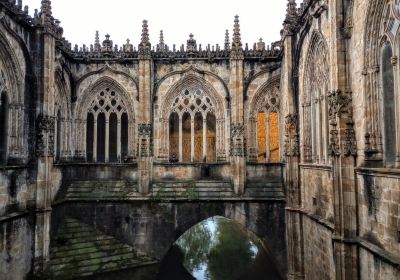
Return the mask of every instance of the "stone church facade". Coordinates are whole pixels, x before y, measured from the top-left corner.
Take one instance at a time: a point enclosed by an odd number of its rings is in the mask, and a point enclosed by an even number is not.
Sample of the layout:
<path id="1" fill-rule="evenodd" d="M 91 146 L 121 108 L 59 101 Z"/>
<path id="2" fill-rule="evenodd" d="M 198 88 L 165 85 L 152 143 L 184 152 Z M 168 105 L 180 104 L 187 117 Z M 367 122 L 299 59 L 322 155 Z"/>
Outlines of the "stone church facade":
<path id="1" fill-rule="evenodd" d="M 227 29 L 223 46 L 200 46 L 191 33 L 185 46 L 166 45 L 162 30 L 157 46 L 150 45 L 148 22 L 143 20 L 142 36 L 136 47 L 129 41 L 119 47 L 107 35 L 102 39 L 97 31 L 93 44 L 73 47 L 64 37 L 60 22 L 53 17 L 50 0 L 43 0 L 41 8 L 32 18 L 21 0 L 2 0 L 0 7 L 0 279 L 23 279 L 46 270 L 50 257 L 53 212 L 65 187 L 75 180 L 99 182 L 116 178 L 133 182 L 137 199 L 145 199 L 158 184 L 167 181 L 190 181 L 206 177 L 229 183 L 233 194 L 230 200 L 258 200 L 247 193 L 250 182 L 266 180 L 273 174 L 282 180 L 284 191 L 287 263 L 283 271 L 286 279 L 400 279 L 400 101 L 399 50 L 400 2 L 395 0 L 321 0 L 287 1 L 287 11 L 280 40 L 268 46 L 262 40 L 250 46 L 241 42 L 239 18 L 235 16 L 232 35 Z"/>

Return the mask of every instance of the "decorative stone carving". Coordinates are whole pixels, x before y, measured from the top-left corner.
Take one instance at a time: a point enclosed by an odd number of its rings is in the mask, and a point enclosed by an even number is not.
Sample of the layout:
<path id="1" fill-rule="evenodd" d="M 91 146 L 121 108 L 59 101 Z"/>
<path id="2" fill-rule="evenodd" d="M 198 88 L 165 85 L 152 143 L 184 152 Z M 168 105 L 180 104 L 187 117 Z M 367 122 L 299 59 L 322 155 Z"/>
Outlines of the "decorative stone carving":
<path id="1" fill-rule="evenodd" d="M 300 155 L 299 142 L 299 137 L 297 132 L 298 126 L 298 115 L 296 114 L 290 114 L 285 117 L 285 135 L 284 154 L 285 156 L 290 157 L 298 156 Z"/>
<path id="2" fill-rule="evenodd" d="M 340 117 L 341 113 L 346 112 L 348 112 L 350 106 L 352 101 L 352 96 L 351 92 L 343 92 L 340 90 L 335 90 L 337 91 L 333 91 L 329 92 L 327 98 L 328 98 L 329 114 L 329 119 L 331 120 L 335 119 L 338 115 Z"/>
<path id="3" fill-rule="evenodd" d="M 246 156 L 246 152 L 245 133 L 245 129 L 243 124 L 233 124 L 231 127 L 231 148 L 230 152 L 231 156 L 245 157 Z"/>
<path id="4" fill-rule="evenodd" d="M 329 93 L 327 97 L 329 109 L 330 128 L 329 154 L 333 156 L 339 156 L 342 154 L 345 156 L 356 155 L 357 151 L 356 145 L 355 134 L 353 126 L 352 113 L 352 96 L 351 92 L 344 92 L 337 90 Z M 343 143 L 340 143 L 339 138 L 338 123 L 342 119 L 344 114 L 346 114 L 346 128 L 344 134 L 341 138 Z M 342 145 L 342 151 L 339 149 Z"/>
<path id="5" fill-rule="evenodd" d="M 36 120 L 37 128 L 37 132 L 36 155 L 39 156 L 54 156 L 54 148 L 55 140 L 54 142 L 55 124 L 55 118 L 51 116 L 47 116 L 40 114 Z"/>
<path id="6" fill-rule="evenodd" d="M 152 154 L 151 144 L 152 128 L 152 124 L 138 124 L 138 128 L 139 146 L 140 144 L 138 151 L 140 157 L 150 157 Z"/>

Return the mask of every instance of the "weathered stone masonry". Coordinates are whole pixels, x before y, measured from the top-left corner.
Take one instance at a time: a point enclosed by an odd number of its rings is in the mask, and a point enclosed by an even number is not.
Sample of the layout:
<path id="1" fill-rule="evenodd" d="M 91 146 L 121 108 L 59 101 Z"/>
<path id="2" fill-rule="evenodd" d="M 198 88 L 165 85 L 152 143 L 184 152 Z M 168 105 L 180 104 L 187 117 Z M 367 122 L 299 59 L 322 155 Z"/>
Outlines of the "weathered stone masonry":
<path id="1" fill-rule="evenodd" d="M 58 224 L 67 215 L 78 217 L 80 209 L 87 214 L 81 221 L 93 225 L 133 246 L 137 246 L 148 254 L 160 255 L 183 229 L 213 215 L 225 215 L 257 233 L 279 262 L 279 270 L 288 279 L 400 279 L 400 107 L 399 50 L 400 2 L 396 0 L 321 0 L 287 1 L 287 11 L 280 40 L 268 46 L 261 40 L 250 47 L 241 40 L 239 16 L 234 19 L 232 37 L 226 29 L 223 46 L 201 46 L 191 33 L 186 45 L 169 47 L 161 30 L 158 45 L 151 46 L 148 21 L 143 21 L 142 35 L 136 47 L 129 41 L 118 47 L 107 34 L 103 41 L 97 31 L 93 44 L 73 47 L 63 36 L 63 29 L 53 16 L 50 0 L 44 0 L 32 18 L 21 0 L 1 0 L 0 5 L 0 279 L 22 279 L 48 271 L 51 264 L 51 247 Z M 170 224 L 164 228 L 169 240 L 158 249 L 157 233 L 145 243 L 142 237 L 161 231 L 153 220 L 158 215 L 169 217 Z M 128 219 L 124 229 L 114 231 L 113 223 L 126 217 L 137 217 L 138 224 Z M 282 226 L 286 224 L 286 243 L 277 241 L 283 234 Z M 141 224 L 151 225 L 148 232 L 142 232 Z M 161 195 L 165 195 L 169 203 L 164 205 Z M 109 213 L 105 220 L 97 213 Z M 143 234 L 136 238 L 129 230 Z M 167 216 L 172 208 L 175 219 Z M 198 211 L 203 205 L 211 208 Z"/>

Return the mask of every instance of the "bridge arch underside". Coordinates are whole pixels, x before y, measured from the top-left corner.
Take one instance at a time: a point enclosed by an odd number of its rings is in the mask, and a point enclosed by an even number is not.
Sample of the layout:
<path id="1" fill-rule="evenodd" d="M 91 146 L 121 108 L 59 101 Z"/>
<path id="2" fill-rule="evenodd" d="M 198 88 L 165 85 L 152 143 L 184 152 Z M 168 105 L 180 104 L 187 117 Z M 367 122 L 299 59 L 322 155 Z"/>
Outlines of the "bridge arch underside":
<path id="1" fill-rule="evenodd" d="M 221 216 L 235 221 L 257 236 L 273 259 L 281 275 L 286 275 L 287 267 L 285 237 L 285 202 L 279 202 L 196 202 L 104 202 L 81 202 L 65 203 L 57 206 L 53 211 L 51 225 L 52 236 L 55 236 L 58 226 L 62 223 L 65 216 L 77 219 L 96 228 L 104 233 L 133 246 L 139 251 L 144 253 L 161 261 L 175 241 L 188 230 L 204 220 L 217 216 Z"/>

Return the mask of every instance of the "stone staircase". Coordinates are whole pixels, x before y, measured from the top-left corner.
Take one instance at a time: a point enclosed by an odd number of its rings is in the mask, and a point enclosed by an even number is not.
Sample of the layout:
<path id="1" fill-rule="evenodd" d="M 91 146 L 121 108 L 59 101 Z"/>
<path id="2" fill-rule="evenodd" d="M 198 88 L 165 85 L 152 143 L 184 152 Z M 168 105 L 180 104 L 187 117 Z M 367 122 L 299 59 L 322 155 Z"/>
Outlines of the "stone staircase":
<path id="1" fill-rule="evenodd" d="M 151 194 L 152 199 L 180 199 L 184 200 L 191 199 L 195 200 L 198 199 L 204 199 L 215 200 L 227 198 L 233 198 L 237 197 L 234 192 L 232 185 L 229 181 L 203 180 L 199 180 L 195 181 L 163 181 L 154 183 L 152 187 Z"/>
<path id="2" fill-rule="evenodd" d="M 103 233 L 86 224 L 72 218 L 67 218 L 60 226 L 56 235 L 52 240 L 50 251 L 50 264 L 45 278 L 50 279 L 72 279 L 112 271 L 144 266 L 156 263 L 156 261 L 145 255 L 137 252 L 133 247 L 123 243 L 114 238 Z"/>
<path id="3" fill-rule="evenodd" d="M 137 187 L 135 182 L 122 181 L 76 181 L 71 183 L 68 187 L 64 192 L 62 196 L 63 199 L 72 200 L 79 200 L 83 199 L 88 200 L 96 200 L 100 199 L 109 200 L 113 200 L 128 199 L 131 197 L 135 197 L 139 196 L 137 191 Z"/>
<path id="4" fill-rule="evenodd" d="M 246 189 L 243 197 L 253 198 L 257 198 L 280 199 L 284 199 L 285 197 L 282 179 L 278 177 L 270 177 L 263 179 L 249 179 L 246 183 Z"/>

